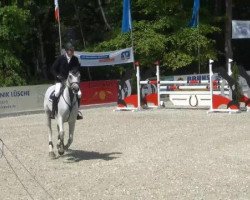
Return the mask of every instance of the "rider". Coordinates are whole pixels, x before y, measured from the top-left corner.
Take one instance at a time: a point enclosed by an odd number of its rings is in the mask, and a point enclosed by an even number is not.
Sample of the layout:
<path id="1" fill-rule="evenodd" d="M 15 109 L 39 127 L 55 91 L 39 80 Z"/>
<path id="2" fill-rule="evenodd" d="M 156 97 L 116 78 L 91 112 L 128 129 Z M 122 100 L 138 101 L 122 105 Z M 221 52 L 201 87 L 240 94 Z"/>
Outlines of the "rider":
<path id="1" fill-rule="evenodd" d="M 54 76 L 56 81 L 55 88 L 55 92 L 52 98 L 52 109 L 51 116 L 50 116 L 53 120 L 55 117 L 55 113 L 57 109 L 57 106 L 61 88 L 63 86 L 63 82 L 67 79 L 70 70 L 77 71 L 79 71 L 80 65 L 80 64 L 77 57 L 75 56 L 74 55 L 74 47 L 71 43 L 67 43 L 65 46 L 65 51 L 66 51 L 64 55 L 61 55 L 57 58 L 52 66 L 52 72 Z M 78 106 L 80 106 L 81 92 L 81 90 L 79 90 L 77 95 L 78 99 Z M 77 119 L 83 119 L 82 115 L 80 111 L 78 111 L 78 114 Z"/>

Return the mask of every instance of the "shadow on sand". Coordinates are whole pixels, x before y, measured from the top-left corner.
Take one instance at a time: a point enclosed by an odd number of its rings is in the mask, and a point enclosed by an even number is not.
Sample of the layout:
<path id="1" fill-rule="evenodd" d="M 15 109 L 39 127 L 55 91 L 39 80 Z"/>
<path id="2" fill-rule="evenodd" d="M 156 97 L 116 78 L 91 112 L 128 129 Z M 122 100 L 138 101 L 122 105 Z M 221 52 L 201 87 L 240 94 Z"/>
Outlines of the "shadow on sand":
<path id="1" fill-rule="evenodd" d="M 63 155 L 59 157 L 65 158 L 70 162 L 78 162 L 83 160 L 87 160 L 100 159 L 107 161 L 115 159 L 120 157 L 114 156 L 116 155 L 123 154 L 119 152 L 103 153 L 102 153 L 90 151 L 75 150 L 69 149 L 70 150 L 66 151 L 64 155 Z"/>

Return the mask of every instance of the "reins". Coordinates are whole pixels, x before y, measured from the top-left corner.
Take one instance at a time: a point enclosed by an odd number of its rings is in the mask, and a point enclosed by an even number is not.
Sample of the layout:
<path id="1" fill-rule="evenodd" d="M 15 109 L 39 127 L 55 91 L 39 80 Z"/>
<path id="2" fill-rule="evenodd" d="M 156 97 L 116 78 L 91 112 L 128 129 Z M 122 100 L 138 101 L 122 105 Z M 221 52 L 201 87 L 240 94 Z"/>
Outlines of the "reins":
<path id="1" fill-rule="evenodd" d="M 68 80 L 65 85 L 66 85 L 66 86 L 63 91 L 62 94 L 63 99 L 66 104 L 68 105 L 69 109 L 69 115 L 67 121 L 68 121 L 71 115 L 72 110 L 75 105 L 77 101 L 77 98 L 76 100 L 73 105 L 73 98 L 72 99 L 71 101 L 71 95 L 70 98 L 70 103 L 68 103 L 64 96 L 64 91 L 66 88 L 67 86 L 69 90 L 70 89 L 69 93 L 70 91 L 73 95 L 73 97 L 76 96 L 78 94 L 74 94 L 72 91 L 71 87 L 74 83 L 78 85 L 80 84 L 77 82 L 73 82 L 69 84 L 68 85 Z"/>

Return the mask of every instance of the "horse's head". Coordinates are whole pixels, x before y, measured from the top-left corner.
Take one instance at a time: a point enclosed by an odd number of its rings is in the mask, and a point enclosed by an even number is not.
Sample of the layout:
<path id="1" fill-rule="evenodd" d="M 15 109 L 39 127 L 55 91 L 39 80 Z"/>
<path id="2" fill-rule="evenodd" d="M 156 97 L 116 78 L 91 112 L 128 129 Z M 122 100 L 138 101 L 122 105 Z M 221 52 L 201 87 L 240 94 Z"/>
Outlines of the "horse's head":
<path id="1" fill-rule="evenodd" d="M 79 85 L 80 83 L 80 73 L 77 71 L 78 72 L 74 71 L 70 71 L 67 79 L 67 86 L 71 89 L 74 94 L 77 94 L 80 89 Z"/>

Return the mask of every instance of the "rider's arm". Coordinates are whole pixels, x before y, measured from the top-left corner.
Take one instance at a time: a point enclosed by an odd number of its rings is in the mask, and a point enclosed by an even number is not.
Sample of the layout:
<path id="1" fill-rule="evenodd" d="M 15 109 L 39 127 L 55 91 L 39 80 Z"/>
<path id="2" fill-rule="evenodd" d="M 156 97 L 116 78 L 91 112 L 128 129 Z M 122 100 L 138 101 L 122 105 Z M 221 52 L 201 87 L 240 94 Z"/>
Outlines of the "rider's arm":
<path id="1" fill-rule="evenodd" d="M 55 78 L 59 75 L 60 61 L 60 57 L 58 57 L 55 61 L 52 66 L 52 70 L 51 71 Z"/>
<path id="2" fill-rule="evenodd" d="M 75 56 L 73 57 L 74 61 L 73 69 L 71 70 L 79 72 L 80 70 L 80 64 L 78 58 Z"/>

